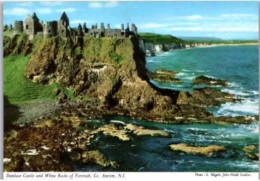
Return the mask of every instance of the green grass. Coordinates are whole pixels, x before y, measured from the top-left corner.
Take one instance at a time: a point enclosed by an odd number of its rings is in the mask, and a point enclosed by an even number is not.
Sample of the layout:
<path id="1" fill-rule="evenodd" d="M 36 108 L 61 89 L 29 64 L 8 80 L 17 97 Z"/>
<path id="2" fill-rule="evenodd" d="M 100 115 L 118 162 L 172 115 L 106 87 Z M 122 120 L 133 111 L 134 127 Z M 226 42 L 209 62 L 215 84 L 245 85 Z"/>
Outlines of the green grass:
<path id="1" fill-rule="evenodd" d="M 142 38 L 145 43 L 162 44 L 176 43 L 181 44 L 185 43 L 185 41 L 179 38 L 175 37 L 171 35 L 164 35 L 152 33 L 139 33 L 138 35 Z"/>
<path id="2" fill-rule="evenodd" d="M 112 59 L 118 63 L 119 63 L 124 59 L 123 56 L 120 55 L 116 53 L 111 53 L 110 56 L 111 60 Z"/>
<path id="3" fill-rule="evenodd" d="M 29 56 L 19 55 L 17 56 L 8 56 L 4 58 L 4 95 L 9 99 L 10 103 L 14 103 L 29 102 L 35 100 L 54 100 L 56 97 L 56 93 L 59 88 L 62 92 L 63 92 L 70 98 L 74 98 L 72 89 L 68 89 L 61 86 L 60 84 L 56 83 L 49 85 L 45 85 L 34 83 L 30 80 L 28 79 L 24 76 L 26 65 L 27 64 L 29 60 Z"/>

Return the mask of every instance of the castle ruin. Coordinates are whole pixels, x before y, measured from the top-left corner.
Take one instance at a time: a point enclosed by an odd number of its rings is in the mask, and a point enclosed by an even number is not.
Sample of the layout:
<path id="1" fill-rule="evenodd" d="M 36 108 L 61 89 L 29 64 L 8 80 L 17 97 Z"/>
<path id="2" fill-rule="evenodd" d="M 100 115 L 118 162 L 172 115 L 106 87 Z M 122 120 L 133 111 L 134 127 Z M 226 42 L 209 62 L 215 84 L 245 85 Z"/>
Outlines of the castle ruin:
<path id="1" fill-rule="evenodd" d="M 71 28 L 69 25 L 69 19 L 66 14 L 67 13 L 63 12 L 60 18 L 60 20 L 56 21 L 47 21 L 44 23 L 38 19 L 37 15 L 34 12 L 32 16 L 27 16 L 25 20 L 23 21 L 15 21 L 14 24 L 14 34 L 20 34 L 23 32 L 30 36 L 32 38 L 36 35 L 43 35 L 46 39 L 46 37 L 50 37 L 58 35 L 63 37 L 76 36 L 85 36 L 89 35 L 97 38 L 100 37 L 123 37 L 136 36 L 137 34 L 137 28 L 134 23 L 131 26 L 131 31 L 128 22 L 126 28 L 124 28 L 124 24 L 121 25 L 121 29 L 114 29 L 110 27 L 110 24 L 107 24 L 107 28 L 106 29 L 104 23 L 101 23 L 99 29 L 97 24 L 92 25 L 89 29 L 86 23 L 83 24 L 83 27 L 80 23 L 77 28 Z"/>

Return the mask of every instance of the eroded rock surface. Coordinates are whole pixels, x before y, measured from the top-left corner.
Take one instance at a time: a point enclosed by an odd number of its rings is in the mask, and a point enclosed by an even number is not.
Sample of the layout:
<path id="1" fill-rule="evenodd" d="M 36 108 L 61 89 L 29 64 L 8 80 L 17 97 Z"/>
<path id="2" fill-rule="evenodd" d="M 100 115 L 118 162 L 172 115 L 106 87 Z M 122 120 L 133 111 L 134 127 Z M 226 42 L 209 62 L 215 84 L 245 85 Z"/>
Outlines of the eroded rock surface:
<path id="1" fill-rule="evenodd" d="M 171 71 L 167 70 L 157 70 L 154 72 L 149 72 L 147 73 L 149 78 L 155 80 L 165 82 L 181 82 L 183 81 L 175 77 L 178 72 Z"/>
<path id="2" fill-rule="evenodd" d="M 180 151 L 185 152 L 189 154 L 199 154 L 207 156 L 210 156 L 214 153 L 212 152 L 220 151 L 224 151 L 227 149 L 223 146 L 216 145 L 202 146 L 189 146 L 188 144 L 184 143 L 181 143 L 177 144 L 172 144 L 171 143 L 170 148 L 175 151 Z"/>
<path id="3" fill-rule="evenodd" d="M 198 88 L 188 92 L 181 91 L 177 100 L 177 104 L 187 104 L 199 106 L 216 106 L 224 103 L 229 102 L 241 101 L 243 99 L 237 98 L 236 98 L 234 94 L 227 93 L 217 89 L 213 88 Z"/>
<path id="4" fill-rule="evenodd" d="M 228 85 L 228 82 L 226 80 L 222 80 L 209 77 L 205 76 L 201 75 L 203 76 L 199 76 L 194 79 L 193 78 L 192 84 L 202 84 L 215 85 L 219 85 L 224 86 Z"/>
<path id="5" fill-rule="evenodd" d="M 125 130 L 126 129 L 132 132 L 132 133 L 137 135 L 138 136 L 148 135 L 153 136 L 160 136 L 167 137 L 171 135 L 167 132 L 162 130 L 154 130 L 145 128 L 142 126 L 138 126 L 130 123 L 125 126 Z"/>
<path id="6" fill-rule="evenodd" d="M 116 166 L 116 162 L 108 161 L 102 153 L 96 150 L 89 150 L 88 145 L 94 136 L 90 131 L 81 131 L 75 128 L 75 118 L 67 118 L 67 120 L 61 117 L 57 117 L 50 120 L 41 120 L 32 126 L 11 131 L 6 133 L 4 139 L 4 159 L 5 157 L 4 168 L 5 171 L 70 171 L 74 169 L 70 166 L 64 163 L 64 153 L 69 155 L 70 159 L 75 160 L 74 156 L 76 152 L 79 156 L 77 161 L 84 163 L 96 163 L 102 166 Z"/>
<path id="7" fill-rule="evenodd" d="M 244 145 L 243 150 L 248 157 L 253 160 L 259 160 L 259 146 L 253 145 L 247 145 L 249 146 L 245 146 Z"/>

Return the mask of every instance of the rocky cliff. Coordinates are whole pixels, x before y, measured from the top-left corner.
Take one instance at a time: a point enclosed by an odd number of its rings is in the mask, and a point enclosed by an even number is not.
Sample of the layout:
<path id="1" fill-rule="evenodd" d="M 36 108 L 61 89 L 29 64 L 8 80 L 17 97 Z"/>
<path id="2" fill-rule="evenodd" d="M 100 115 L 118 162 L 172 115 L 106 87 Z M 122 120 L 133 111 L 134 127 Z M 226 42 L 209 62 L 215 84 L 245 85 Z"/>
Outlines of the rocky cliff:
<path id="1" fill-rule="evenodd" d="M 62 86 L 74 89 L 74 94 L 81 103 L 81 108 L 89 110 L 87 117 L 91 114 L 93 116 L 109 114 L 123 114 L 144 119 L 171 122 L 202 122 L 212 122 L 219 120 L 214 118 L 211 114 L 203 108 L 204 104 L 202 100 L 211 98 L 212 105 L 216 104 L 215 100 L 222 98 L 221 96 L 211 96 L 212 91 L 199 90 L 194 93 L 189 94 L 171 90 L 159 88 L 150 83 L 145 66 L 145 55 L 140 46 L 140 41 L 137 37 L 123 38 L 109 38 L 77 37 L 64 39 L 59 36 L 45 39 L 35 38 L 32 43 L 24 34 L 12 39 L 6 40 L 6 44 L 4 52 L 6 56 L 11 54 L 22 53 L 32 55 L 26 67 L 25 76 L 34 82 L 44 84 L 50 84 L 58 81 Z M 68 112 L 72 112 L 76 109 L 75 106 L 67 107 Z M 91 104 L 88 104 L 86 100 L 92 100 Z"/>
<path id="2" fill-rule="evenodd" d="M 144 42 L 141 38 L 139 41 L 139 45 L 142 51 L 146 53 L 147 56 L 153 56 L 159 53 L 160 53 L 173 50 L 175 49 L 184 48 L 185 46 L 184 44 L 174 43 L 175 42 L 169 43 L 158 43 Z"/>

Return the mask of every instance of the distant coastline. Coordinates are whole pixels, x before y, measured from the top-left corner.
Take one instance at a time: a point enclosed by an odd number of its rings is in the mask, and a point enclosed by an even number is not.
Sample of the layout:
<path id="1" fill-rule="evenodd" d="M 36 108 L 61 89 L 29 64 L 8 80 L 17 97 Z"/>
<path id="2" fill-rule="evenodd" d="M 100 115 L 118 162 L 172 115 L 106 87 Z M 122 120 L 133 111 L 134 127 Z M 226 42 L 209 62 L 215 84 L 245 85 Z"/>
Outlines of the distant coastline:
<path id="1" fill-rule="evenodd" d="M 257 43 L 255 42 L 249 42 L 245 43 L 218 43 L 214 44 L 202 45 L 196 46 L 191 48 L 207 47 L 223 46 L 234 46 L 249 45 L 259 45 L 258 41 Z"/>
<path id="2" fill-rule="evenodd" d="M 170 51 L 177 49 L 186 49 L 200 47 L 224 46 L 228 46 L 247 45 L 258 45 L 258 40 L 186 40 L 170 35 L 164 35 L 152 33 L 139 33 L 138 35 L 140 38 L 139 45 L 141 49 L 145 52 L 147 56 L 154 56 L 157 54 Z"/>

